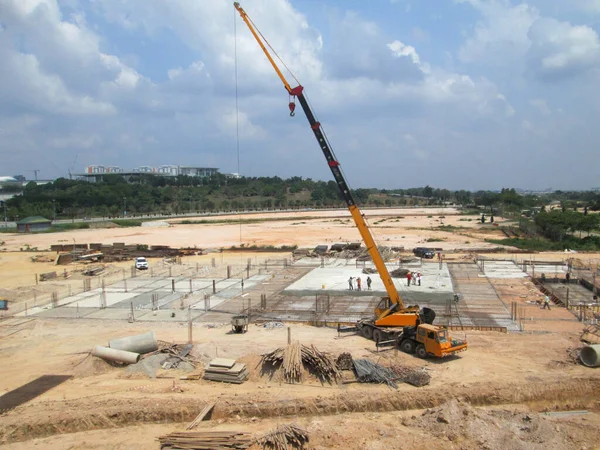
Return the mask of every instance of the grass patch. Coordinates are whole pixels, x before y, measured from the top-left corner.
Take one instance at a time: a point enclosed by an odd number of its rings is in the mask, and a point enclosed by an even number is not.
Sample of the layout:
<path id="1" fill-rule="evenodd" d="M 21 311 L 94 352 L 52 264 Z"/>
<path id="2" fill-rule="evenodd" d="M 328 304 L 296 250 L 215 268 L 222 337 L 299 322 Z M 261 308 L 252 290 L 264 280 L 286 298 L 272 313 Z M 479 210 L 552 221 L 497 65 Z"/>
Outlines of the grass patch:
<path id="1" fill-rule="evenodd" d="M 113 223 L 122 227 L 138 227 L 142 226 L 142 220 L 128 219 L 116 219 L 111 221 L 113 222 Z"/>
<path id="2" fill-rule="evenodd" d="M 585 251 L 596 251 L 600 250 L 600 237 L 596 236 L 592 236 L 581 239 L 571 236 L 569 236 L 562 241 L 556 242 L 541 238 L 534 239 L 518 238 L 494 239 L 486 239 L 486 242 L 502 245 L 513 246 L 523 250 L 538 251 L 562 251 L 566 249 Z"/>
<path id="3" fill-rule="evenodd" d="M 445 240 L 446 239 L 438 238 L 429 238 L 425 240 L 427 241 L 425 242 L 444 242 Z"/>

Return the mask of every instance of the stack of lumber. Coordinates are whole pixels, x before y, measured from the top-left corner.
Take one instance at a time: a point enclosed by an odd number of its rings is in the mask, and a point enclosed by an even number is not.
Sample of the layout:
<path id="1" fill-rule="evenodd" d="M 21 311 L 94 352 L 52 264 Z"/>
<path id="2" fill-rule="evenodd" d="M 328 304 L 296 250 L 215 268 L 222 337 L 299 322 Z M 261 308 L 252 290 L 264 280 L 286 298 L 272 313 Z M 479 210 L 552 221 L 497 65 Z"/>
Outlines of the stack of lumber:
<path id="1" fill-rule="evenodd" d="M 203 450 L 226 449 L 246 449 L 250 447 L 252 440 L 251 435 L 240 432 L 222 431 L 223 432 L 212 431 L 208 432 L 174 432 L 158 438 L 161 445 L 161 449 L 188 449 Z"/>
<path id="2" fill-rule="evenodd" d="M 249 376 L 249 372 L 247 369 L 245 364 L 239 363 L 232 359 L 216 358 L 211 361 L 205 369 L 204 379 L 214 381 L 218 381 L 237 384 L 240 384 L 247 380 Z"/>
<path id="3" fill-rule="evenodd" d="M 294 425 L 284 425 L 279 427 L 256 440 L 256 443 L 264 449 L 284 450 L 297 449 L 303 449 L 305 444 L 310 440 L 307 432 Z"/>
<path id="4" fill-rule="evenodd" d="M 308 347 L 295 342 L 284 348 L 279 348 L 269 353 L 262 355 L 262 363 L 281 367 L 283 371 L 283 378 L 288 383 L 296 383 L 301 381 L 303 364 L 322 381 L 326 381 L 330 383 L 334 382 L 341 376 L 334 360 L 326 354 L 321 352 L 313 346 Z"/>

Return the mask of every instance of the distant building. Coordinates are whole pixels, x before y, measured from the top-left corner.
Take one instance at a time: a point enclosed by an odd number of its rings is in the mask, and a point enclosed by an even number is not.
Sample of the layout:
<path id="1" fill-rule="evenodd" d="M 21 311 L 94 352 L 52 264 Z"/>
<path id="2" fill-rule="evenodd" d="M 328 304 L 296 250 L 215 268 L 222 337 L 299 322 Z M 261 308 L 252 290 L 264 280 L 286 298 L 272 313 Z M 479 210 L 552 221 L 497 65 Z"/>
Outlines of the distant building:
<path id="1" fill-rule="evenodd" d="M 13 177 L 9 176 L 0 176 L 0 184 L 5 184 L 16 183 L 19 181 Z"/>
<path id="2" fill-rule="evenodd" d="M 121 176 L 128 182 L 132 176 L 143 174 L 170 177 L 180 176 L 178 175 L 202 178 L 210 177 L 219 173 L 219 168 L 194 167 L 190 166 L 165 165 L 156 167 L 148 166 L 141 166 L 137 167 L 131 171 L 126 171 L 117 166 L 90 165 L 86 167 L 84 174 L 73 174 L 77 178 L 92 182 L 101 182 L 106 174 L 117 174 Z M 232 174 L 234 178 L 239 178 L 239 174 Z"/>
<path id="3" fill-rule="evenodd" d="M 51 225 L 51 220 L 45 218 L 40 216 L 31 216 L 21 220 L 16 223 L 17 227 L 17 231 L 22 233 L 37 232 L 44 231 L 50 229 Z"/>
<path id="4" fill-rule="evenodd" d="M 203 178 L 212 176 L 217 174 L 220 171 L 216 168 L 207 168 L 195 167 L 179 166 L 179 175 L 194 177 L 198 177 Z"/>
<path id="5" fill-rule="evenodd" d="M 141 166 L 133 169 L 134 172 L 143 173 L 151 173 L 155 172 L 156 169 L 150 166 Z"/>
<path id="6" fill-rule="evenodd" d="M 175 176 L 179 175 L 179 166 L 171 165 L 165 165 L 156 168 L 156 173 L 160 175 L 167 176 Z"/>

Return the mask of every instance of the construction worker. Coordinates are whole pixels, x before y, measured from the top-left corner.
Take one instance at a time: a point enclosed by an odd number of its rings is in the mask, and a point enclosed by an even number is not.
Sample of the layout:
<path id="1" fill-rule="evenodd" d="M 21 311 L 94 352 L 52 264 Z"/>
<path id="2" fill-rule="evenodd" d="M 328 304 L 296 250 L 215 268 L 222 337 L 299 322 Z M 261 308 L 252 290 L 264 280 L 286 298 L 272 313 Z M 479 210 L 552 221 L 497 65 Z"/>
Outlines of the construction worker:
<path id="1" fill-rule="evenodd" d="M 354 290 L 353 281 L 353 277 L 350 277 L 348 281 L 349 285 L 349 290 Z"/>
<path id="2" fill-rule="evenodd" d="M 566 284 L 569 284 L 571 276 L 569 272 L 567 272 L 565 276 Z"/>
<path id="3" fill-rule="evenodd" d="M 357 280 L 357 291 L 361 291 L 361 285 L 362 281 L 360 277 L 357 277 L 356 282 Z"/>
<path id="4" fill-rule="evenodd" d="M 371 285 L 372 281 L 370 277 L 367 277 L 366 283 L 367 281 L 367 286 L 368 290 L 371 290 Z"/>
<path id="5" fill-rule="evenodd" d="M 548 295 L 545 295 L 544 300 L 544 304 L 542 309 L 546 309 L 546 307 L 549 311 L 551 309 L 550 306 L 550 299 Z"/>
<path id="6" fill-rule="evenodd" d="M 422 277 L 420 272 L 418 272 L 417 275 L 417 280 L 418 286 L 421 286 L 421 281 Z"/>
<path id="7" fill-rule="evenodd" d="M 412 273 L 409 271 L 406 276 L 407 278 L 407 286 L 410 286 L 411 283 Z"/>

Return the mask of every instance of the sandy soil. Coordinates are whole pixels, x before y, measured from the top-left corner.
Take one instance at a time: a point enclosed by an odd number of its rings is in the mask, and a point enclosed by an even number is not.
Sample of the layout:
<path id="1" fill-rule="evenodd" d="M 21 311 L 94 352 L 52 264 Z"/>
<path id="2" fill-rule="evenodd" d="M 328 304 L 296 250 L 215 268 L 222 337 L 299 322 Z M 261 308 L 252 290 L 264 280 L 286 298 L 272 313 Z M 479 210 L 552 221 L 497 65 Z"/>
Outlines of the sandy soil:
<path id="1" fill-rule="evenodd" d="M 202 381 L 181 381 L 177 371 L 160 371 L 157 379 L 126 375 L 124 369 L 112 367 L 87 354 L 93 346 L 118 337 L 154 330 L 162 341 L 186 343 L 188 328 L 179 324 L 73 320 L 11 319 L 0 321 L 0 356 L 4 362 L 0 395 L 46 374 L 70 374 L 73 379 L 2 415 L 0 422 L 0 443 L 11 449 L 47 448 L 52 449 L 137 449 L 158 448 L 157 436 L 185 428 L 207 401 L 218 401 L 213 419 L 200 425 L 200 430 L 239 430 L 260 434 L 282 423 L 296 422 L 310 432 L 312 449 L 411 449 L 565 449 L 600 448 L 600 372 L 574 363 L 571 356 L 582 327 L 557 310 L 545 311 L 529 308 L 535 319 L 525 333 L 466 332 L 470 349 L 458 357 L 441 361 L 419 359 L 393 350 L 376 353 L 374 344 L 356 335 L 338 337 L 336 330 L 297 325 L 291 326 L 293 338 L 336 355 L 349 350 L 355 358 L 365 357 L 385 365 L 394 364 L 425 368 L 432 376 L 431 385 L 421 388 L 401 384 L 397 392 L 383 386 L 358 384 L 324 385 L 308 376 L 301 385 L 288 385 L 261 375 L 257 366 L 260 354 L 286 344 L 288 331 L 252 325 L 246 335 L 228 335 L 229 326 L 210 328 L 198 324 L 193 327 L 194 353 L 203 363 L 216 356 L 241 359 L 251 370 L 250 380 L 242 385 L 227 385 Z M 33 289 L 48 292 L 59 287 L 76 289 L 82 282 L 78 267 L 69 266 L 70 278 L 35 285 L 35 274 L 58 269 L 51 263 L 33 263 L 29 258 L 37 253 L 17 251 L 26 244 L 43 248 L 62 241 L 143 243 L 217 248 L 240 244 L 240 224 L 210 224 L 202 225 L 176 225 L 170 228 L 96 229 L 54 234 L 2 236 L 11 252 L 0 252 L 0 293 L 16 294 Z M 477 224 L 475 216 L 454 216 L 447 210 L 435 212 L 425 210 L 369 211 L 370 221 L 380 241 L 409 249 L 431 238 L 443 240 L 428 245 L 450 249 L 485 248 L 484 238 L 499 234 L 495 226 Z M 343 212 L 310 211 L 282 220 L 241 225 L 242 242 L 260 245 L 293 244 L 310 247 L 326 242 L 359 241 L 359 235 Z M 539 296 L 525 280 L 498 280 L 493 282 L 504 300 L 525 302 Z M 216 257 L 219 264 L 242 264 L 248 259 L 282 258 L 282 253 L 213 253 L 184 259 L 208 265 Z M 600 260 L 599 254 L 493 254 L 493 258 L 551 260 L 575 257 L 590 264 Z M 590 414 L 561 418 L 547 417 L 537 412 L 588 409 Z M 109 276 L 120 277 L 131 261 L 108 266 Z M 449 232 L 437 230 L 441 223 L 461 228 Z M 448 259 L 473 258 L 465 253 L 447 254 Z M 457 398 L 462 402 L 443 405 Z"/>
<path id="2" fill-rule="evenodd" d="M 189 218 L 173 220 L 173 227 L 143 227 L 78 230 L 60 233 L 26 235 L 22 234 L 9 234 L 2 236 L 5 243 L 2 248 L 8 251 L 18 251 L 22 248 L 35 248 L 46 251 L 52 244 L 67 243 L 86 243 L 97 242 L 104 243 L 123 242 L 127 244 L 168 245 L 175 247 L 220 248 L 241 245 L 292 245 L 312 247 L 320 243 L 360 241 L 360 236 L 347 211 L 327 211 L 304 212 L 291 216 L 289 220 L 280 220 L 287 213 L 279 213 L 236 216 L 220 216 L 202 217 L 201 220 L 228 220 L 261 218 L 266 220 L 260 223 L 229 223 L 182 225 L 176 223 L 182 220 L 194 220 Z M 377 240 L 384 245 L 403 246 L 408 249 L 427 243 L 427 239 L 436 239 L 435 246 L 446 249 L 496 247 L 483 241 L 491 236 L 503 236 L 494 226 L 477 224 L 477 216 L 450 215 L 451 210 L 436 215 L 433 210 L 369 210 L 367 217 Z M 435 230 L 442 225 L 451 225 L 460 228 L 451 232 Z M 496 224 L 502 223 L 502 219 L 497 217 Z"/>
<path id="3" fill-rule="evenodd" d="M 577 408 L 600 409 L 600 399 L 593 394 L 600 386 L 600 373 L 569 362 L 567 350 L 578 344 L 571 333 L 512 335 L 469 331 L 470 350 L 457 358 L 441 361 L 420 360 L 412 356 L 392 351 L 375 353 L 373 344 L 356 335 L 338 338 L 335 330 L 292 325 L 292 336 L 305 344 L 313 344 L 334 354 L 349 350 L 355 357 L 366 357 L 386 365 L 393 363 L 426 368 L 432 376 L 431 385 L 423 388 L 401 385 L 397 392 L 383 386 L 354 384 L 337 386 L 322 385 L 312 378 L 301 385 L 289 385 L 259 375 L 256 364 L 259 354 L 285 344 L 288 330 L 252 326 L 247 335 L 227 335 L 227 327 L 210 329 L 202 327 L 194 328 L 195 352 L 206 360 L 215 356 L 244 359 L 253 373 L 249 381 L 241 385 L 225 385 L 203 381 L 179 381 L 177 372 L 161 371 L 158 379 L 126 378 L 124 370 L 95 363 L 86 354 L 93 345 L 106 343 L 108 339 L 148 331 L 148 325 L 101 322 L 89 327 L 89 322 L 33 320 L 20 326 L 23 331 L 3 339 L 0 345 L 0 355 L 12 364 L 3 368 L 3 390 L 9 391 L 44 374 L 73 374 L 74 378 L 35 399 L 4 414 L 0 429 L 0 442 L 22 441 L 32 437 L 40 440 L 14 444 L 7 448 L 23 448 L 37 442 L 48 448 L 146 448 L 161 434 L 181 428 L 207 400 L 219 401 L 216 418 L 218 427 L 260 432 L 277 424 L 298 420 L 310 429 L 320 448 L 383 448 L 376 442 L 389 442 L 383 434 L 404 438 L 413 436 L 416 441 L 425 436 L 417 423 L 392 433 L 396 410 L 435 407 L 447 399 L 465 397 L 469 403 L 500 406 L 514 412 L 513 403 L 527 402 L 533 410 Z M 152 328 L 163 341 L 185 342 L 188 333 L 185 327 L 157 323 Z M 119 428 L 145 422 L 167 422 L 171 425 L 143 426 L 120 430 L 105 443 L 98 432 L 84 433 L 99 428 Z M 297 405 L 291 411 L 304 409 L 299 405 L 314 405 L 316 414 L 301 413 L 299 418 L 293 413 L 277 410 L 282 404 Z M 340 412 L 363 409 L 362 419 L 356 414 L 337 415 L 330 409 L 339 401 L 346 402 Z M 581 433 L 588 446 L 600 436 L 596 429 Z M 361 420 L 366 422 L 356 428 L 332 431 L 337 423 L 358 424 Z M 551 390 L 560 386 L 571 402 L 565 405 L 562 395 Z M 58 430 L 75 434 L 58 434 L 52 424 L 59 424 Z M 435 449 L 448 440 L 439 438 Z M 123 414 L 133 408 L 137 415 Z M 597 422 L 598 417 L 594 415 L 588 418 Z"/>

